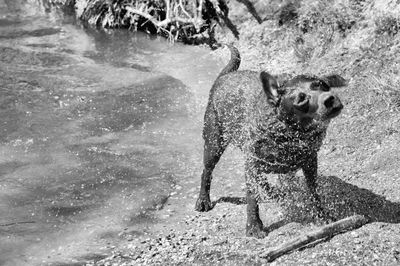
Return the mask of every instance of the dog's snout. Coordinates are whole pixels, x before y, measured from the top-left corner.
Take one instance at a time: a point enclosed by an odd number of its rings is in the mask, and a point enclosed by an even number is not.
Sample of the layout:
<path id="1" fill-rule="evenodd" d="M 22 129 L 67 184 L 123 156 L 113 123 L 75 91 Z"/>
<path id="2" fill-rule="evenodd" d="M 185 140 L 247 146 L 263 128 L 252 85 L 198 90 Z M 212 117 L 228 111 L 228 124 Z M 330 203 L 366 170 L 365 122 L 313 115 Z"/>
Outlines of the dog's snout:
<path id="1" fill-rule="evenodd" d="M 339 99 L 338 102 L 335 107 L 334 105 L 334 108 L 337 110 L 342 110 L 344 106 L 343 105 L 340 101 Z"/>
<path id="2" fill-rule="evenodd" d="M 331 95 L 325 99 L 324 102 L 324 106 L 327 108 L 332 108 L 334 106 L 336 98 L 335 100 L 335 97 L 332 95 Z"/>
<path id="3" fill-rule="evenodd" d="M 332 118 L 338 115 L 344 107 L 340 100 L 336 95 L 332 94 L 331 94 L 324 98 L 322 103 L 325 108 L 325 111 L 324 111 L 327 117 Z"/>

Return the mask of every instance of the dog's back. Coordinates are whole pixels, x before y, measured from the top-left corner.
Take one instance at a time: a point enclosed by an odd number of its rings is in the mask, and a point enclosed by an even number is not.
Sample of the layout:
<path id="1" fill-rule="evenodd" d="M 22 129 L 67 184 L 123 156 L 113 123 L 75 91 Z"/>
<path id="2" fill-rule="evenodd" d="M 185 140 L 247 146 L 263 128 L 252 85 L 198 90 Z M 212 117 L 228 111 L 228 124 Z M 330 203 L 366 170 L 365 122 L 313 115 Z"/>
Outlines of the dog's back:
<path id="1" fill-rule="evenodd" d="M 211 109 L 215 112 L 221 132 L 225 141 L 242 148 L 245 143 L 248 136 L 248 131 L 249 127 L 258 121 L 261 115 L 264 120 L 273 114 L 273 108 L 269 106 L 264 96 L 263 87 L 259 77 L 260 73 L 253 71 L 236 71 L 220 76 L 215 82 L 212 89 L 213 93 L 210 97 L 207 109 Z M 263 109 L 262 114 L 256 110 Z"/>

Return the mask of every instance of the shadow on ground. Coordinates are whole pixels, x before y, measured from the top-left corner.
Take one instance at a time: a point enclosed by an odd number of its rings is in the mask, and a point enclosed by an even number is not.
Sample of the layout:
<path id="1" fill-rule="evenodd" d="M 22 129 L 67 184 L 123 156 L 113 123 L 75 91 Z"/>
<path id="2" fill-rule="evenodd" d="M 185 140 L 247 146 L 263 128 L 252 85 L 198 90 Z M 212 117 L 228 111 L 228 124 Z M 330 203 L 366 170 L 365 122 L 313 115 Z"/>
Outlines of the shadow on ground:
<path id="1" fill-rule="evenodd" d="M 346 182 L 335 176 L 321 176 L 319 179 L 320 192 L 319 192 L 322 197 L 323 204 L 331 211 L 335 218 L 341 219 L 354 214 L 360 214 L 369 217 L 372 222 L 400 223 L 400 202 L 392 202 L 388 200 L 383 196 L 376 194 L 369 190 L 364 188 L 361 188 Z"/>
<path id="2" fill-rule="evenodd" d="M 329 212 L 336 221 L 352 215 L 357 214 L 363 215 L 369 218 L 371 222 L 400 223 L 400 203 L 387 200 L 384 196 L 378 195 L 367 189 L 359 187 L 344 181 L 335 176 L 320 176 L 318 180 L 318 192 L 321 197 L 322 204 Z M 291 222 L 306 223 L 314 222 L 317 219 L 306 187 L 300 182 L 293 182 L 291 183 L 285 183 L 278 189 L 287 196 L 279 202 L 285 213 L 284 219 L 269 225 L 264 230 L 270 232 Z M 224 202 L 239 205 L 247 203 L 245 197 L 222 197 L 212 203 L 213 205 Z"/>

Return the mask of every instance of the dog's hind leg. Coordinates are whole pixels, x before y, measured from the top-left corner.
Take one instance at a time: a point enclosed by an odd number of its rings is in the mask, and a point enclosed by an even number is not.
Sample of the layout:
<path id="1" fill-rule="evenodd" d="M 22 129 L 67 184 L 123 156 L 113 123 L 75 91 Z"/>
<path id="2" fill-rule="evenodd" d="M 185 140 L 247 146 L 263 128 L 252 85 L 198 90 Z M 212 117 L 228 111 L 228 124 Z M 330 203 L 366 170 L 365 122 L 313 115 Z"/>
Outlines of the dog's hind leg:
<path id="1" fill-rule="evenodd" d="M 224 140 L 222 134 L 220 125 L 217 119 L 216 114 L 213 109 L 209 106 L 207 109 L 205 117 L 205 123 L 204 127 L 203 136 L 205 142 L 204 146 L 204 150 L 203 161 L 204 167 L 201 178 L 201 183 L 200 194 L 198 199 L 196 203 L 195 210 L 203 212 L 211 210 L 213 207 L 210 198 L 210 190 L 212 177 L 212 173 L 221 156 L 226 148 L 228 142 Z"/>
<path id="2" fill-rule="evenodd" d="M 259 213 L 259 208 L 258 203 L 256 197 L 253 193 L 253 192 L 248 189 L 247 192 L 246 196 L 247 202 L 247 215 L 246 232 L 246 236 L 250 237 L 263 238 L 266 236 L 266 232 L 263 229 L 263 224 L 260 218 Z"/>

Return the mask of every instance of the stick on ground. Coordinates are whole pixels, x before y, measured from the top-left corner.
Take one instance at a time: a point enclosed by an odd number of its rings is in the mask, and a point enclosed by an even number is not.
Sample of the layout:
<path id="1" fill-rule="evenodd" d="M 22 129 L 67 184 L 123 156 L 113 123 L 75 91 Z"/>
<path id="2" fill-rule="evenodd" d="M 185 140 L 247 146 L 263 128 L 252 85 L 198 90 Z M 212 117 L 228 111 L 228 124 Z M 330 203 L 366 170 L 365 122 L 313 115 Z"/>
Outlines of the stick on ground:
<path id="1" fill-rule="evenodd" d="M 364 225 L 370 221 L 364 216 L 360 215 L 354 215 L 335 222 L 322 227 L 317 230 L 313 231 L 281 245 L 280 246 L 271 248 L 259 256 L 266 259 L 269 262 L 271 262 L 277 258 L 285 254 L 298 249 L 318 240 L 325 239 L 329 238 L 337 234 L 356 229 Z"/>

